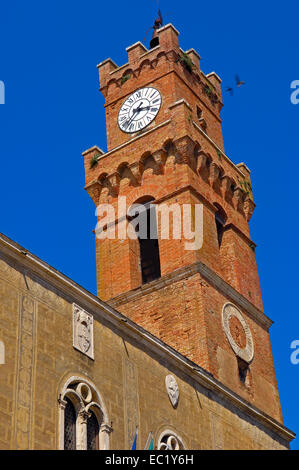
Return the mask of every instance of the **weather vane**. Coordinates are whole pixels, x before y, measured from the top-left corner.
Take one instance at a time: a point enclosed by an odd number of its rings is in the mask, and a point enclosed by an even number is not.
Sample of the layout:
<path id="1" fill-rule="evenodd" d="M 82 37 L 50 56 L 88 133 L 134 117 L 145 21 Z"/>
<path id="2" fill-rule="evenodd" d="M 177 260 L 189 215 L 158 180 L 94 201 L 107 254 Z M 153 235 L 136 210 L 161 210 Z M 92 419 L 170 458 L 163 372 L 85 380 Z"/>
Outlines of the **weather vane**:
<path id="1" fill-rule="evenodd" d="M 163 20 L 161 12 L 159 8 L 159 0 L 157 0 L 157 19 L 155 20 L 154 25 L 149 28 L 144 38 L 144 42 L 148 33 L 151 29 L 154 29 L 152 38 L 150 42 L 150 47 L 152 48 L 158 45 L 159 44 L 158 33 L 157 35 L 157 30 L 161 28 L 163 24 Z"/>

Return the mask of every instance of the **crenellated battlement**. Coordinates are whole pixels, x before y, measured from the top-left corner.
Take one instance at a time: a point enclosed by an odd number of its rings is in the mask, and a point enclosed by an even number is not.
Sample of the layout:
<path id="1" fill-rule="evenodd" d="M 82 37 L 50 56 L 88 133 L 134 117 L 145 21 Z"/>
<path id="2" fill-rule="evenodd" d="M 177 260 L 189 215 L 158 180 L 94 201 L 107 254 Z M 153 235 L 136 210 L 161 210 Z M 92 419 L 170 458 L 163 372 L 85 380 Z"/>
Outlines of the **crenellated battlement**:
<path id="1" fill-rule="evenodd" d="M 105 103 L 107 123 L 108 151 L 129 138 L 118 132 L 118 129 L 109 129 L 110 120 L 114 120 L 122 103 L 130 94 L 139 89 L 154 84 L 159 87 L 164 97 L 172 96 L 172 101 L 176 101 L 188 95 L 188 100 L 192 106 L 194 114 L 200 109 L 203 115 L 202 120 L 202 125 L 217 128 L 216 133 L 211 132 L 213 139 L 217 141 L 218 145 L 223 149 L 220 112 L 222 108 L 221 80 L 215 72 L 205 75 L 200 68 L 200 56 L 193 48 L 185 52 L 179 46 L 178 38 L 179 32 L 170 24 L 161 28 L 157 31 L 159 43 L 156 47 L 148 50 L 141 42 L 137 42 L 126 49 L 128 53 L 128 62 L 118 67 L 111 58 L 107 59 L 98 65 L 100 84 L 100 89 L 105 98 Z M 174 82 L 179 77 L 180 85 L 175 87 Z M 160 125 L 162 112 L 155 122 Z M 171 103 L 163 102 L 167 107 L 165 111 L 168 112 L 167 106 Z"/>

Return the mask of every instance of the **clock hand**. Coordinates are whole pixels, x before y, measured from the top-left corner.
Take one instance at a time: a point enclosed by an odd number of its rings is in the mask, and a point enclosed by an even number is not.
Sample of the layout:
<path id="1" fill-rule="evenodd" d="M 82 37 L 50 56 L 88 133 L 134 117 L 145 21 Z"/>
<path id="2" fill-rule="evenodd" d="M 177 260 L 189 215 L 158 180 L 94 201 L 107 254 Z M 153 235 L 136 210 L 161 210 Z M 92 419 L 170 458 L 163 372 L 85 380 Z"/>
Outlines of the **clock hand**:
<path id="1" fill-rule="evenodd" d="M 134 117 L 136 112 L 136 110 L 133 110 L 133 113 L 130 119 L 124 123 L 124 127 L 127 128 L 130 124 Z"/>
<path id="2" fill-rule="evenodd" d="M 151 106 L 147 106 L 147 107 L 140 108 L 139 111 L 139 112 L 144 110 L 148 110 L 152 107 Z"/>
<path id="3" fill-rule="evenodd" d="M 138 114 L 142 108 L 141 107 L 143 103 L 142 101 L 139 106 L 134 110 L 133 111 L 134 114 L 133 114 L 133 117 L 135 113 L 136 114 Z"/>
<path id="4" fill-rule="evenodd" d="M 142 101 L 139 106 L 137 107 L 139 108 L 134 109 L 131 117 L 129 120 L 128 122 L 127 120 L 126 127 L 127 128 L 135 116 L 136 113 L 139 113 L 141 107 L 143 103 Z"/>

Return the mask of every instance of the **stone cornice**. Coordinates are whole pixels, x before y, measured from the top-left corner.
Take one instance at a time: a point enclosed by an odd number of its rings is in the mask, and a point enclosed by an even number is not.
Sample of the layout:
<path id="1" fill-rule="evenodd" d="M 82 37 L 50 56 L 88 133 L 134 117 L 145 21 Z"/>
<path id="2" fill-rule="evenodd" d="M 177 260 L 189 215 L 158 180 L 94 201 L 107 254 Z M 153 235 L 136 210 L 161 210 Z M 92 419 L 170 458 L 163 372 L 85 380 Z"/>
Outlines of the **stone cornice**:
<path id="1" fill-rule="evenodd" d="M 163 26 L 157 30 L 157 33 L 159 33 L 167 29 L 171 28 L 177 35 L 178 36 L 180 35 L 179 31 L 170 23 L 166 24 L 168 25 Z"/>
<path id="2" fill-rule="evenodd" d="M 233 301 L 248 313 L 255 321 L 268 330 L 272 326 L 273 322 L 270 318 L 265 315 L 264 312 L 257 308 L 235 289 L 226 282 L 212 270 L 207 266 L 200 262 L 197 267 L 200 274 L 213 285 L 221 292 L 229 297 Z"/>
<path id="3" fill-rule="evenodd" d="M 113 74 L 118 72 L 123 69 L 130 66 L 129 62 L 126 63 L 118 67 L 110 72 L 109 73 L 110 75 L 114 75 Z"/>
<path id="4" fill-rule="evenodd" d="M 158 49 L 160 49 L 160 44 L 158 44 L 158 45 L 151 49 L 147 50 L 147 52 L 146 52 L 140 56 L 140 60 L 146 56 L 152 53 Z"/>
<path id="5" fill-rule="evenodd" d="M 192 107 L 190 105 L 185 99 L 180 99 L 182 100 L 179 100 L 169 105 L 169 109 L 171 109 L 179 105 L 183 104 L 192 111 Z"/>
<path id="6" fill-rule="evenodd" d="M 110 58 L 108 58 L 106 59 L 97 65 L 97 69 L 98 68 L 108 63 L 111 63 L 113 66 L 118 67 L 117 64 Z"/>
<path id="7" fill-rule="evenodd" d="M 139 41 L 135 43 L 130 46 L 129 45 L 126 49 L 127 52 L 136 47 L 137 46 L 139 46 L 144 49 L 145 53 L 148 52 L 148 49 Z"/>
<path id="8" fill-rule="evenodd" d="M 100 155 L 104 155 L 105 153 L 104 151 L 97 146 L 96 145 L 86 150 L 82 153 L 82 156 L 84 156 L 88 154 L 93 151 L 95 151 L 99 152 Z"/>
<path id="9" fill-rule="evenodd" d="M 246 235 L 235 225 L 236 224 L 231 223 L 227 225 L 226 225 L 223 230 L 226 231 L 231 230 L 235 231 L 238 235 L 242 237 L 246 243 L 250 246 L 252 246 L 255 248 L 258 246 Z"/>
<path id="10" fill-rule="evenodd" d="M 177 282 L 182 279 L 185 279 L 198 273 L 202 275 L 210 284 L 217 288 L 220 292 L 228 297 L 244 310 L 258 323 L 264 328 L 269 329 L 274 322 L 250 302 L 241 294 L 226 282 L 210 268 L 201 262 L 196 262 L 196 263 L 176 270 L 169 274 L 147 284 L 145 284 L 135 289 L 116 297 L 109 301 L 109 304 L 116 307 L 119 305 L 130 302 L 152 292 L 160 289 Z"/>
<path id="11" fill-rule="evenodd" d="M 193 48 L 190 49 L 186 51 L 185 50 L 186 54 L 193 53 L 196 55 L 199 60 L 201 60 L 201 57 L 199 53 Z"/>
<path id="12" fill-rule="evenodd" d="M 209 79 L 212 75 L 213 76 L 220 82 L 218 83 L 222 83 L 222 80 L 221 79 L 216 72 L 213 71 L 209 73 L 205 76 Z"/>
<path id="13" fill-rule="evenodd" d="M 2 234 L 0 234 L 0 250 L 5 256 L 23 269 L 26 268 L 54 287 L 60 292 L 69 295 L 72 300 L 93 314 L 95 321 L 106 321 L 117 334 L 121 333 L 142 345 L 142 349 L 146 349 L 165 361 L 167 365 L 175 368 L 188 378 L 217 394 L 247 415 L 249 415 L 268 430 L 275 433 L 288 442 L 296 437 L 294 433 L 262 411 L 255 407 L 223 385 L 209 373 L 188 359 L 144 329 L 92 294 L 61 273 L 50 266 Z"/>
<path id="14" fill-rule="evenodd" d="M 107 152 L 102 154 L 98 159 L 99 160 L 105 158 L 109 156 L 115 152 L 129 145 L 139 139 L 170 123 L 172 119 L 168 119 L 162 123 L 146 131 L 141 133 L 130 140 L 114 148 Z M 92 150 L 96 148 L 99 149 L 96 146 L 82 153 L 82 155 L 84 155 Z"/>
<path id="15" fill-rule="evenodd" d="M 250 175 L 251 171 L 248 167 L 244 162 L 241 162 L 235 165 L 238 167 L 240 167 L 244 166 L 246 170 L 247 170 Z"/>
<path id="16" fill-rule="evenodd" d="M 187 185 L 183 187 L 164 196 L 157 199 L 152 203 L 157 204 L 159 204 L 164 201 L 172 198 L 186 191 L 190 191 L 191 192 L 207 207 L 214 213 L 218 210 L 217 209 L 205 196 L 200 193 L 191 185 Z"/>

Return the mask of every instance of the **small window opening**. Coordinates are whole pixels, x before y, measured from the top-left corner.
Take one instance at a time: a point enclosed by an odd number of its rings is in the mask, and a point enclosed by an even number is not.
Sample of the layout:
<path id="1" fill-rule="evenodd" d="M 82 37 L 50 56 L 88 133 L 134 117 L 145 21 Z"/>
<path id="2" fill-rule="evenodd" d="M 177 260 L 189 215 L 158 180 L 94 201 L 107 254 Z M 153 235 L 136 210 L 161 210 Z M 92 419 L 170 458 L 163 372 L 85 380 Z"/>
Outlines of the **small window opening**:
<path id="1" fill-rule="evenodd" d="M 158 234 L 156 215 L 156 207 L 150 202 L 148 202 L 142 206 L 146 209 L 146 213 L 139 211 L 139 221 L 135 228 L 135 229 L 138 234 L 138 238 L 140 250 L 140 262 L 142 277 L 142 283 L 145 284 L 161 277 L 160 257 L 159 253 Z"/>
<path id="2" fill-rule="evenodd" d="M 154 206 L 147 209 L 147 239 L 139 238 L 140 250 L 140 256 L 142 276 L 142 282 L 147 283 L 161 276 L 160 261 L 158 241 L 157 225 L 156 220 L 156 211 Z"/>
<path id="3" fill-rule="evenodd" d="M 218 210 L 215 215 L 215 220 L 217 232 L 217 235 L 219 247 L 220 248 L 221 246 L 224 230 L 225 225 L 226 221 L 227 218 L 225 213 L 222 208 L 219 207 Z"/>
<path id="4" fill-rule="evenodd" d="M 197 118 L 200 120 L 202 117 L 202 111 L 197 105 Z"/>

